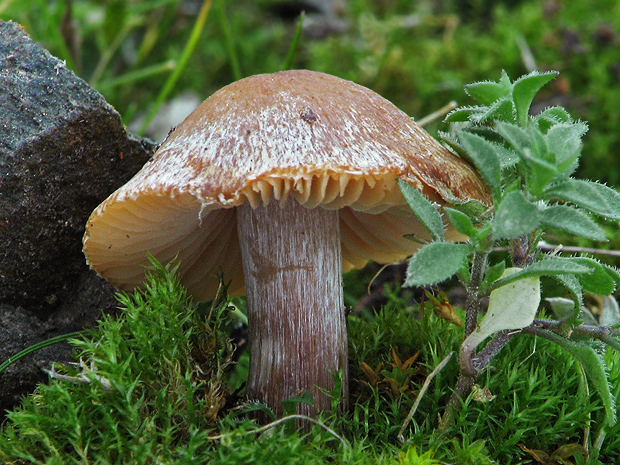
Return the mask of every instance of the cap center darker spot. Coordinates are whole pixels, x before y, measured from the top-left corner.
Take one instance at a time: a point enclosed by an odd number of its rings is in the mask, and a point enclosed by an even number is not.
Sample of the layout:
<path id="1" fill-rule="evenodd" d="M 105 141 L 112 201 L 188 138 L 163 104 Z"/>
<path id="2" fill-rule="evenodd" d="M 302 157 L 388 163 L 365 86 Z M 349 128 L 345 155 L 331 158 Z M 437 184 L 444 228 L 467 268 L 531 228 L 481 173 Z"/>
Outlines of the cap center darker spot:
<path id="1" fill-rule="evenodd" d="M 318 117 L 310 108 L 306 106 L 301 110 L 300 117 L 305 121 L 311 124 L 317 121 Z"/>

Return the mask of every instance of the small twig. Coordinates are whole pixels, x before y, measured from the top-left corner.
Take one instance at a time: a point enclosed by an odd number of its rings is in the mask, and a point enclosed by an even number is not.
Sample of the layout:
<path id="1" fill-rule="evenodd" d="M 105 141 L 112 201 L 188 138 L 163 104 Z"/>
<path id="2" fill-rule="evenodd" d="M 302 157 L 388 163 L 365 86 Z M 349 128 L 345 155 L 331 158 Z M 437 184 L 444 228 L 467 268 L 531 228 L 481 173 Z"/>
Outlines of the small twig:
<path id="1" fill-rule="evenodd" d="M 560 246 L 561 248 L 558 252 L 573 253 L 582 253 L 598 255 L 606 255 L 616 257 L 620 257 L 620 250 L 609 250 L 605 249 L 589 248 L 573 246 L 567 246 L 550 244 L 542 241 L 537 244 L 536 248 L 545 251 L 557 252 L 556 251 Z M 512 250 L 508 247 L 497 247 L 492 249 L 494 251 L 507 251 Z"/>
<path id="2" fill-rule="evenodd" d="M 289 420 L 304 420 L 319 426 L 338 439 L 347 451 L 351 448 L 345 439 L 339 435 L 333 430 L 323 423 L 313 418 L 303 415 L 293 414 L 274 421 L 262 427 L 241 433 L 242 434 L 259 434 Z M 240 433 L 227 433 L 214 436 L 208 436 L 208 439 L 213 440 L 219 440 L 233 436 Z"/>
<path id="3" fill-rule="evenodd" d="M 70 376 L 61 374 L 57 372 L 53 364 L 51 370 L 43 369 L 50 377 L 52 379 L 56 379 L 69 382 L 76 384 L 93 384 L 93 379 L 99 382 L 102 388 L 106 391 L 112 391 L 114 389 L 109 379 L 103 376 L 96 374 L 96 369 L 95 362 L 92 360 L 89 368 L 81 358 L 79 365 L 82 370 L 77 377 Z"/>
<path id="4" fill-rule="evenodd" d="M 432 380 L 445 366 L 451 358 L 454 353 L 454 350 L 443 359 L 431 373 L 427 376 L 413 405 L 410 410 L 408 415 L 402 425 L 398 433 L 398 438 L 401 443 L 404 444 L 404 437 L 403 435 L 404 431 L 408 425 L 416 411 L 422 398 L 426 392 Z"/>
<path id="5" fill-rule="evenodd" d="M 425 126 L 437 119 L 443 116 L 449 112 L 457 107 L 457 103 L 454 101 L 448 102 L 448 104 L 434 112 L 416 121 L 420 126 Z"/>
<path id="6" fill-rule="evenodd" d="M 391 265 L 392 264 L 385 264 L 379 269 L 371 279 L 367 287 L 367 293 L 370 294 L 371 294 L 371 287 L 374 282 L 378 277 L 387 267 Z"/>
<path id="7" fill-rule="evenodd" d="M 607 326 L 598 326 L 581 324 L 571 328 L 571 331 L 578 334 L 601 339 L 609 337 L 620 337 L 620 329 Z M 523 330 L 532 333 L 537 329 L 545 329 L 556 332 L 562 327 L 563 321 L 557 320 L 535 319 L 531 325 Z"/>

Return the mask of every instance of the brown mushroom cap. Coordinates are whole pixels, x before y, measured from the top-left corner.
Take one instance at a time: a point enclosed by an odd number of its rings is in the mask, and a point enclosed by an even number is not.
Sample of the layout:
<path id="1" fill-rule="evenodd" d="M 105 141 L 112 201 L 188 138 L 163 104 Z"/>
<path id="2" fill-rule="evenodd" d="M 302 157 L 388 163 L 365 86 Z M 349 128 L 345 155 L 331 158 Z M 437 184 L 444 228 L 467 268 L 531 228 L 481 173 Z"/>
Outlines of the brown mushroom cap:
<path id="1" fill-rule="evenodd" d="M 164 142 L 153 157 L 134 178 L 115 192 L 94 211 L 88 221 L 84 238 L 84 252 L 91 267 L 120 289 L 131 290 L 143 281 L 148 251 L 164 264 L 178 256 L 182 282 L 198 300 L 211 298 L 217 285 L 216 274 L 221 268 L 226 279 L 233 279 L 230 291 L 241 291 L 244 285 L 235 209 L 247 200 L 254 207 L 271 199 L 284 203 L 291 197 L 308 208 L 339 209 L 343 266 L 343 271 L 362 266 L 370 259 L 383 264 L 401 260 L 412 254 L 420 245 L 403 237 L 412 234 L 426 240 L 428 236 L 406 204 L 397 183 L 401 179 L 420 190 L 436 202 L 473 199 L 488 203 L 488 189 L 470 166 L 439 143 L 418 126 L 410 117 L 373 91 L 346 80 L 316 72 L 298 70 L 249 77 L 222 88 L 202 103 Z"/>

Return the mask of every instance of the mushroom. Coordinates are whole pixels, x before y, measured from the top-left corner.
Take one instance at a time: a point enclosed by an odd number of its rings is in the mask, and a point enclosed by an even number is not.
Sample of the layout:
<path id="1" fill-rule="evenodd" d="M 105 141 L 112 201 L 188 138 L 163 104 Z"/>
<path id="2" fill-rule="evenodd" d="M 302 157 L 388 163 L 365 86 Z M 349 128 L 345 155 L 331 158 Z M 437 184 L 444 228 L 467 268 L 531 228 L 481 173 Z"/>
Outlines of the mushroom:
<path id="1" fill-rule="evenodd" d="M 331 399 L 321 391 L 334 389 L 334 373 L 342 372 L 342 397 L 347 398 L 347 347 L 341 272 L 364 266 L 370 260 L 385 264 L 409 257 L 420 245 L 404 236 L 413 235 L 425 240 L 429 238 L 407 205 L 397 183 L 400 178 L 439 204 L 456 199 L 476 199 L 488 204 L 489 191 L 473 169 L 420 128 L 411 118 L 376 93 L 352 82 L 318 72 L 295 70 L 249 77 L 226 86 L 209 97 L 172 132 L 141 171 L 104 201 L 88 219 L 83 247 L 89 265 L 116 287 L 129 291 L 142 284 L 148 252 L 164 264 L 178 257 L 181 281 L 198 301 L 212 298 L 218 285 L 216 275 L 219 270 L 231 281 L 230 293 L 246 292 L 251 360 L 246 399 L 264 402 L 278 414 L 284 413 L 281 401 L 310 390 L 314 405 L 299 405 L 298 412 L 311 415 L 331 407 Z M 447 231 L 446 237 L 458 238 L 454 231 Z"/>

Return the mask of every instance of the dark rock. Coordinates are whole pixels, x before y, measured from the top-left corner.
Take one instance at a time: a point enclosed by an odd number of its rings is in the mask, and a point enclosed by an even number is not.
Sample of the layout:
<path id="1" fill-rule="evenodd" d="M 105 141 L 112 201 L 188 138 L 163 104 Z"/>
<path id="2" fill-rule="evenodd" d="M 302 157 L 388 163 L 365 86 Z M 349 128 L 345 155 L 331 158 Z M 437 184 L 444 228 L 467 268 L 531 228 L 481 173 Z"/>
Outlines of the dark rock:
<path id="1" fill-rule="evenodd" d="M 87 268 L 81 249 L 81 240 L 87 218 L 97 205 L 141 168 L 153 152 L 155 144 L 127 133 L 118 114 L 95 90 L 65 67 L 64 63 L 34 43 L 15 22 L 0 23 L 0 169 L 0 319 L 0 362 L 19 350 L 41 340 L 92 325 L 104 310 L 115 309 L 114 290 Z M 43 351 L 0 375 L 0 408 L 7 406 L 4 401 L 30 389 L 44 376 L 37 364 L 68 357 L 67 347 Z"/>
<path id="2" fill-rule="evenodd" d="M 97 320 L 101 314 L 101 309 L 109 309 L 112 314 L 117 303 L 113 296 L 115 291 L 94 273 L 84 273 L 79 278 L 76 291 L 76 300 L 70 305 L 64 305 L 47 320 L 41 320 L 25 309 L 0 303 L 0 363 L 26 348 L 41 341 L 95 326 Z M 40 383 L 48 379 L 48 375 L 42 370 L 51 368 L 52 363 L 66 363 L 74 361 L 73 354 L 74 349 L 69 343 L 57 343 L 29 354 L 0 373 L 0 421 L 5 411 L 19 403 L 21 397 L 30 392 Z"/>

